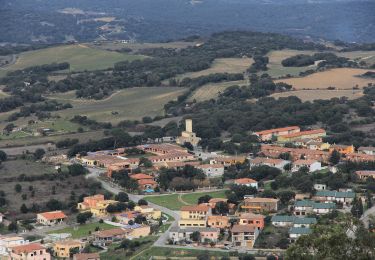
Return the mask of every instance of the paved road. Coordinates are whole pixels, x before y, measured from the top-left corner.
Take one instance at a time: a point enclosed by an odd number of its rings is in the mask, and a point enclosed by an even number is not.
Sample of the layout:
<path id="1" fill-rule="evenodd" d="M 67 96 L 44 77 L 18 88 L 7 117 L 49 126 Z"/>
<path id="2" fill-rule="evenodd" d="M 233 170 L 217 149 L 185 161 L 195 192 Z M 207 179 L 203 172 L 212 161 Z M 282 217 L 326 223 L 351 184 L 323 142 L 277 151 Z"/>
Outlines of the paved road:
<path id="1" fill-rule="evenodd" d="M 178 212 L 169 209 L 153 203 L 149 202 L 148 203 L 149 205 L 154 208 L 159 210 L 164 213 L 165 213 L 174 218 L 173 222 L 166 232 L 162 233 L 159 237 L 154 243 L 154 246 L 164 246 L 168 240 L 169 230 L 171 227 L 176 226 L 179 219 L 179 215 Z M 93 178 L 100 182 L 101 183 L 103 188 L 110 192 L 114 194 L 118 194 L 120 192 L 124 192 L 124 190 L 120 187 L 114 184 L 104 181 L 99 178 L 99 175 L 104 172 L 104 170 L 96 168 L 88 168 L 90 172 L 86 177 L 87 178 Z M 139 202 L 137 201 L 145 197 L 143 195 L 139 195 L 133 194 L 128 193 L 129 199 L 135 202 Z"/>

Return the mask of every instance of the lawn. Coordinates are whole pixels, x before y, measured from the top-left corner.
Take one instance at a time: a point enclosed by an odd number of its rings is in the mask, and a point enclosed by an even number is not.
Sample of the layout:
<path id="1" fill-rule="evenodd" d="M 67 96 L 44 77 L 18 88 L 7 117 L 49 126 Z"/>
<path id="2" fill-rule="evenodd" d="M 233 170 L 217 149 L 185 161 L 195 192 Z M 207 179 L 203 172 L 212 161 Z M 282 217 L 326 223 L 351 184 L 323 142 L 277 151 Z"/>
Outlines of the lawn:
<path id="1" fill-rule="evenodd" d="M 133 260 L 147 260 L 154 256 L 155 257 L 168 257 L 196 257 L 200 255 L 208 254 L 210 256 L 222 257 L 223 256 L 230 256 L 230 252 L 213 251 L 197 249 L 172 248 L 156 247 L 151 247 L 150 249 L 146 250 L 132 259 Z"/>
<path id="2" fill-rule="evenodd" d="M 52 63 L 69 62 L 71 66 L 70 70 L 75 71 L 92 70 L 105 69 L 111 67 L 118 62 L 128 60 L 130 61 L 143 58 L 146 56 L 126 54 L 122 53 L 91 48 L 81 44 L 74 45 L 65 45 L 32 51 L 24 52 L 20 54 L 16 62 L 13 64 L 0 69 L 0 76 L 3 76 L 7 72 L 21 69 L 32 66 Z"/>
<path id="3" fill-rule="evenodd" d="M 197 192 L 186 194 L 173 194 L 169 195 L 151 196 L 146 197 L 145 199 L 150 202 L 170 209 L 175 210 L 179 210 L 182 206 L 187 205 L 197 204 L 198 198 L 205 195 L 209 195 L 215 198 L 225 198 L 225 190 L 221 190 L 223 191 L 205 192 Z"/>
<path id="4" fill-rule="evenodd" d="M 91 223 L 80 225 L 76 227 L 70 227 L 54 231 L 48 232 L 51 233 L 70 233 L 72 234 L 72 238 L 81 238 L 87 236 L 91 233 L 95 232 L 95 230 L 98 226 L 100 229 L 101 230 L 106 230 L 114 228 L 116 228 L 116 227 L 105 223 L 101 223 L 97 222 L 98 223 Z"/>

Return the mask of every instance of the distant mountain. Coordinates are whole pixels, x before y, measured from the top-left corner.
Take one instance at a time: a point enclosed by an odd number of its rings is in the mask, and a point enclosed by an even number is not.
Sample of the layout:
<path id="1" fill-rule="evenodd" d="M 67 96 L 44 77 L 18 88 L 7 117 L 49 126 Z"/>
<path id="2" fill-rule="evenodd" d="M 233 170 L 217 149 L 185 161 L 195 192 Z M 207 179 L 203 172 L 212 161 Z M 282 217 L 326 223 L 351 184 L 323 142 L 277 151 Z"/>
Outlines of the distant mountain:
<path id="1" fill-rule="evenodd" d="M 375 42 L 375 0 L 241 0 L 104 0 L 50 0 L 46 1 L 36 0 L 0 0 L 0 15 L 1 19 L 0 34 L 0 42 L 15 42 L 19 43 L 42 42 L 52 43 L 76 40 L 81 41 L 91 41 L 97 39 L 135 39 L 141 41 L 162 41 L 179 38 L 197 34 L 205 35 L 224 30 L 248 30 L 284 33 L 300 37 L 324 38 L 332 40 L 336 39 L 353 42 Z"/>

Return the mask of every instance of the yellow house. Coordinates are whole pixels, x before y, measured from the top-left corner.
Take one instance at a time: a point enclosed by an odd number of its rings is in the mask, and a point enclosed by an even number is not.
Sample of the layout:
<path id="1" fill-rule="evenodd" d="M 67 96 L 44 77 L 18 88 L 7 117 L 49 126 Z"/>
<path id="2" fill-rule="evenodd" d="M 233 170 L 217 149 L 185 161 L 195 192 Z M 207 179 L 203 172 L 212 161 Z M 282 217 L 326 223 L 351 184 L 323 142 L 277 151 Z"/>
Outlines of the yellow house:
<path id="1" fill-rule="evenodd" d="M 185 206 L 181 208 L 180 213 L 180 219 L 178 223 L 180 227 L 206 227 L 207 218 L 210 213 L 210 207 L 206 205 L 193 205 L 189 206 Z"/>
<path id="2" fill-rule="evenodd" d="M 90 210 L 94 217 L 102 217 L 107 215 L 108 214 L 106 209 L 109 205 L 118 203 L 117 201 L 113 200 L 103 200 L 105 201 L 100 201 L 94 206 L 90 208 Z"/>
<path id="3" fill-rule="evenodd" d="M 160 219 L 162 214 L 160 210 L 157 210 L 149 206 L 145 205 L 137 206 L 139 205 L 135 206 L 134 211 L 137 211 L 143 214 L 144 215 L 149 218 L 156 219 Z"/>
<path id="4" fill-rule="evenodd" d="M 85 244 L 84 242 L 81 242 L 77 240 L 65 240 L 63 241 L 59 241 L 55 242 L 53 247 L 54 255 L 55 256 L 61 258 L 68 258 L 68 260 L 71 256 L 71 252 L 77 253 L 81 251 L 84 248 Z"/>

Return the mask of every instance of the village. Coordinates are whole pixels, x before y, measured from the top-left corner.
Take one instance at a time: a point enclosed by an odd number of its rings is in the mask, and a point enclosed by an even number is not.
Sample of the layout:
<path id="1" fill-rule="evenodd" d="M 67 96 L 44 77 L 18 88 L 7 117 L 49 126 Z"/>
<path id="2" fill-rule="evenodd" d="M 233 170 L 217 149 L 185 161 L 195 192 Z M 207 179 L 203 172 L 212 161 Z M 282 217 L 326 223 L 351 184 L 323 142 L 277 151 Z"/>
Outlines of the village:
<path id="1" fill-rule="evenodd" d="M 375 176 L 375 170 L 355 170 L 349 184 L 345 188 L 332 189 L 333 185 L 311 176 L 308 184 L 299 182 L 297 190 L 291 183 L 283 184 L 276 178 L 291 178 L 295 176 L 340 175 L 340 166 L 348 162 L 359 165 L 375 161 L 375 147 L 355 147 L 351 145 L 332 144 L 322 141 L 327 134 L 324 129 L 312 129 L 302 130 L 298 125 L 255 132 L 260 144 L 258 154 L 227 155 L 219 151 L 209 152 L 199 149 L 200 138 L 194 133 L 192 119 L 185 119 L 186 128 L 178 138 L 165 138 L 161 141 L 110 150 L 93 151 L 86 154 L 79 154 L 68 160 L 68 164 L 79 164 L 88 169 L 87 175 L 97 179 L 110 194 L 91 194 L 84 197 L 75 207 L 74 220 L 68 211 L 58 210 L 37 213 L 35 219 L 30 220 L 31 229 L 0 236 L 0 259 L 65 259 L 88 260 L 105 259 L 101 254 L 116 248 L 138 250 L 145 239 L 153 237 L 152 243 L 160 247 L 175 248 L 181 247 L 214 250 L 246 252 L 278 255 L 301 236 L 311 234 L 313 226 L 326 217 L 334 218 L 341 214 L 350 214 L 363 220 L 366 227 L 370 228 L 373 222 L 364 211 L 375 212 L 372 206 L 372 198 L 362 186 Z M 194 192 L 203 193 L 194 203 L 186 203 L 177 210 L 157 203 L 157 198 Z M 14 224 L 6 214 L 0 214 L 0 222 L 5 226 Z M 210 191 L 224 191 L 225 197 L 210 196 Z M 83 227 L 91 224 L 94 229 L 82 234 Z M 38 234 L 38 239 L 29 241 L 30 234 Z M 55 165 L 60 165 L 61 161 L 51 160 Z"/>

